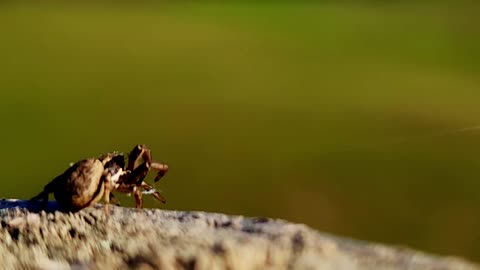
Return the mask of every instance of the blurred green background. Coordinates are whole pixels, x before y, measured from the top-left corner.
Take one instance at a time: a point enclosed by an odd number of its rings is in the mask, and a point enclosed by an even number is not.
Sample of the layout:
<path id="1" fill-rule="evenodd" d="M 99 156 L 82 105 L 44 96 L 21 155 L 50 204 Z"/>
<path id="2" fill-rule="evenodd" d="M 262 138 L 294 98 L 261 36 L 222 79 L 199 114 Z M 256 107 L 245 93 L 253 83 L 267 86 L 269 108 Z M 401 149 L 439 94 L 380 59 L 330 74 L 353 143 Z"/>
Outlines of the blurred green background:
<path id="1" fill-rule="evenodd" d="M 326 1 L 321 3 L 174 3 L 65 3 L 3 2 L 0 6 L 0 52 L 1 196 L 11 198 L 31 198 L 52 178 L 65 170 L 70 162 L 115 150 L 128 151 L 139 142 L 151 147 L 155 160 L 168 162 L 171 169 L 158 186 L 168 200 L 167 209 L 212 211 L 253 216 L 269 216 L 307 224 L 317 229 L 350 237 L 413 247 L 436 253 L 458 255 L 480 262 L 480 129 L 459 130 L 480 124 L 480 5 L 475 2 Z M 150 197 L 145 204 L 149 207 L 160 207 Z M 133 199 L 122 197 L 123 204 L 133 206 Z"/>

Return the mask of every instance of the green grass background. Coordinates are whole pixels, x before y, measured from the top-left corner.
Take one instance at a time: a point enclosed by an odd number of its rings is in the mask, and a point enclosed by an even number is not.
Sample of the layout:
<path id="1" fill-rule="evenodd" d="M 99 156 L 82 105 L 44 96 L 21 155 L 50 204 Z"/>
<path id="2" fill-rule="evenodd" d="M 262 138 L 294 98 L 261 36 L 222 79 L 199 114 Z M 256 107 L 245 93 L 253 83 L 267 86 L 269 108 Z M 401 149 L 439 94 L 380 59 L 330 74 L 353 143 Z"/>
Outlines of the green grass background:
<path id="1" fill-rule="evenodd" d="M 437 253 L 459 255 L 480 261 L 480 131 L 452 132 L 456 130 L 480 124 L 480 7 L 475 1 L 426 3 L 377 1 L 369 2 L 328 2 L 319 3 L 175 3 L 107 4 L 49 3 L 0 3 L 0 97 L 1 197 L 29 198 L 74 161 L 114 150 L 129 151 L 137 142 L 151 146 L 155 158 L 169 163 L 171 170 L 159 186 L 168 200 L 167 209 L 212 211 L 246 215 L 276 217 L 307 224 L 317 229 L 356 238 L 410 246 Z M 125 205 L 133 205 L 131 198 L 121 198 Z M 155 202 L 148 198 L 147 207 L 158 207 Z"/>

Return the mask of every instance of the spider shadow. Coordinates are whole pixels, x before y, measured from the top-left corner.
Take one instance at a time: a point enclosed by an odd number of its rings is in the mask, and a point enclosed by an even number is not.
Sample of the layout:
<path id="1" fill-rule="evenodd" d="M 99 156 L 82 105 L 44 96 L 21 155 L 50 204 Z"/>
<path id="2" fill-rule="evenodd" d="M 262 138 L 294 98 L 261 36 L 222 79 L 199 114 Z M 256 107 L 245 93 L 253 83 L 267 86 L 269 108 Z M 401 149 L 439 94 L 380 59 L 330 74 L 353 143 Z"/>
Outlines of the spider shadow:
<path id="1" fill-rule="evenodd" d="M 66 213 L 67 212 L 71 212 L 64 209 L 55 201 L 49 201 L 44 209 L 42 201 L 19 200 L 15 199 L 0 199 L 0 210 L 5 209 L 24 209 L 30 212 L 34 213 L 38 213 L 44 211 L 47 213 L 52 213 L 57 211 Z"/>

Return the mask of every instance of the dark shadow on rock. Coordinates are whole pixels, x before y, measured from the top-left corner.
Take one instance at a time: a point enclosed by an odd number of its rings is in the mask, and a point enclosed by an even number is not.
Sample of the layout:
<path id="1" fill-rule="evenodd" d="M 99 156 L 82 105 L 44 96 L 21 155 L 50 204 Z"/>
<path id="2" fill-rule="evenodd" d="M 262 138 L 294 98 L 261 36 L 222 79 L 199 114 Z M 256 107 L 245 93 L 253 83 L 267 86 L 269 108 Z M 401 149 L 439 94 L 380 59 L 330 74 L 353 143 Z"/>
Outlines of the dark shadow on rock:
<path id="1" fill-rule="evenodd" d="M 50 213 L 58 211 L 63 212 L 69 212 L 62 209 L 62 207 L 55 201 L 49 201 L 46 206 L 46 208 L 43 208 L 43 203 L 40 201 L 21 200 L 11 199 L 1 199 L 0 202 L 0 209 L 12 209 L 16 208 L 21 209 L 25 209 L 31 212 L 37 213 L 43 211 Z"/>

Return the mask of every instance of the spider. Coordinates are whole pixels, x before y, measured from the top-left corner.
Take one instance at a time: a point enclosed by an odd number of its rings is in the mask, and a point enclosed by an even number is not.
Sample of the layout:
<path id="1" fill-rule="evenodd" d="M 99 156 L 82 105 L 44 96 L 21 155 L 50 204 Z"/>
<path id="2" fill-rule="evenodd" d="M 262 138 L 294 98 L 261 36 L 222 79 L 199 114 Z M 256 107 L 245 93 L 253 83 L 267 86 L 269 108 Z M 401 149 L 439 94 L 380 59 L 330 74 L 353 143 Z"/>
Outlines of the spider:
<path id="1" fill-rule="evenodd" d="M 158 172 L 153 182 L 159 181 L 168 171 L 168 164 L 152 161 L 151 150 L 144 145 L 136 145 L 128 156 L 128 165 L 125 164 L 125 158 L 122 153 L 114 152 L 105 154 L 97 158 L 91 158 L 79 161 L 74 164 L 63 173 L 55 178 L 43 188 L 45 189 L 30 200 L 42 200 L 42 206 L 45 210 L 48 200 L 49 194 L 53 193 L 55 198 L 60 206 L 66 210 L 71 211 L 77 211 L 95 204 L 103 198 L 105 202 L 105 209 L 108 213 L 108 204 L 115 201 L 112 191 L 116 191 L 134 195 L 137 208 L 142 208 L 142 194 L 151 194 L 154 198 L 162 203 L 166 202 L 165 198 L 153 187 L 145 182 L 144 180 L 148 173 L 151 169 Z"/>

